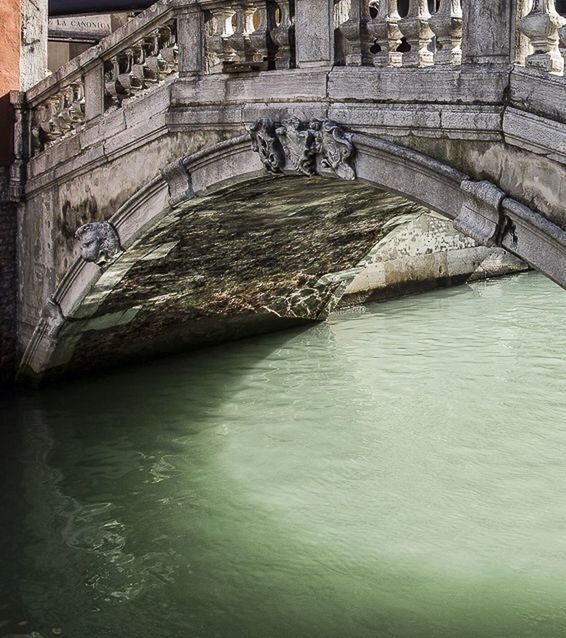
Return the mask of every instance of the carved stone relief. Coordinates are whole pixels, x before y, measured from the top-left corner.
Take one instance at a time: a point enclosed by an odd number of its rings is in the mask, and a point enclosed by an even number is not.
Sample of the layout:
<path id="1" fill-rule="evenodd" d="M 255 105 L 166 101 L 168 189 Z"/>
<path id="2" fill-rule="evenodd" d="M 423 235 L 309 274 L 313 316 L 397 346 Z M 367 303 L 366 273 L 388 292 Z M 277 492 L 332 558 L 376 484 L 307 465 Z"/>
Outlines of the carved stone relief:
<path id="1" fill-rule="evenodd" d="M 113 226 L 108 222 L 92 222 L 84 225 L 77 229 L 74 237 L 79 241 L 81 248 L 81 255 L 84 260 L 88 262 L 93 262 L 99 265 L 105 264 L 113 259 L 122 251 L 119 238 L 117 233 Z"/>
<path id="2" fill-rule="evenodd" d="M 285 156 L 282 145 L 278 138 L 275 130 L 276 126 L 274 122 L 268 118 L 260 118 L 249 130 L 252 141 L 252 150 L 259 153 L 261 161 L 269 171 L 276 173 L 281 171 L 285 164 Z"/>
<path id="3" fill-rule="evenodd" d="M 292 116 L 277 124 L 268 118 L 259 119 L 249 130 L 252 141 L 252 149 L 259 153 L 262 162 L 269 171 L 276 173 L 299 173 L 307 176 L 318 175 L 334 175 L 342 179 L 351 180 L 357 179 L 355 170 L 351 163 L 355 150 L 351 140 L 351 134 L 344 131 L 340 125 L 331 120 L 314 120 L 304 124 L 299 118 Z"/>

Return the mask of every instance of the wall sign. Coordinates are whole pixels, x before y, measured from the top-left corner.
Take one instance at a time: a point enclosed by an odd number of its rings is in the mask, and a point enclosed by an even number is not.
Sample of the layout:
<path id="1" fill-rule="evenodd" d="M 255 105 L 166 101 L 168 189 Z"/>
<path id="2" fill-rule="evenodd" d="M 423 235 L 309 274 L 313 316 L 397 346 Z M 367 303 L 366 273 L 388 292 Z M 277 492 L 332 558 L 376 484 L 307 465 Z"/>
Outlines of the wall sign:
<path id="1" fill-rule="evenodd" d="M 111 34 L 111 15 L 90 15 L 88 16 L 74 16 L 51 18 L 49 20 L 49 40 L 58 41 L 96 42 L 105 37 Z"/>

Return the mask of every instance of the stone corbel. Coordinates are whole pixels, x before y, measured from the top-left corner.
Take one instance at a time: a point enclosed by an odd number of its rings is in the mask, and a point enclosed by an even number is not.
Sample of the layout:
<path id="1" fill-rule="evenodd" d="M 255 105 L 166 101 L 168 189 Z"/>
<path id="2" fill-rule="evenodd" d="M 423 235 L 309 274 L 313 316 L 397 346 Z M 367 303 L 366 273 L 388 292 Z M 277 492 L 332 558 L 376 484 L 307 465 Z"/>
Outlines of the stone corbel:
<path id="1" fill-rule="evenodd" d="M 161 170 L 161 174 L 168 185 L 169 193 L 169 204 L 173 207 L 177 205 L 188 198 L 191 198 L 194 194 L 191 177 L 184 163 L 183 159 L 179 159 L 171 163 Z"/>
<path id="2" fill-rule="evenodd" d="M 454 227 L 459 231 L 471 237 L 481 244 L 490 247 L 499 246 L 505 229 L 505 217 L 502 206 L 503 200 L 507 197 L 503 191 L 490 182 L 486 181 L 463 180 L 460 187 L 464 194 L 464 199 L 460 212 L 454 221 Z"/>

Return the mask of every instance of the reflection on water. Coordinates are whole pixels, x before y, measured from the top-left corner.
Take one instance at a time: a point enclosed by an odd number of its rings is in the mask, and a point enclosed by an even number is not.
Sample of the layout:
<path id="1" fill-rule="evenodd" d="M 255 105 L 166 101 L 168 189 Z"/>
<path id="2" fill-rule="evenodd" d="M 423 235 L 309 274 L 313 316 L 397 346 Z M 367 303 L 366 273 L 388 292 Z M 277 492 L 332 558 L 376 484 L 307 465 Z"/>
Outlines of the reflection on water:
<path id="1" fill-rule="evenodd" d="M 564 401 L 566 294 L 537 274 L 526 274 L 343 312 L 314 328 L 263 337 L 6 400 L 3 406 L 1 531 L 0 636 L 36 632 L 45 638 L 55 632 L 71 638 L 282 637 L 555 637 L 566 635 L 566 409 Z"/>

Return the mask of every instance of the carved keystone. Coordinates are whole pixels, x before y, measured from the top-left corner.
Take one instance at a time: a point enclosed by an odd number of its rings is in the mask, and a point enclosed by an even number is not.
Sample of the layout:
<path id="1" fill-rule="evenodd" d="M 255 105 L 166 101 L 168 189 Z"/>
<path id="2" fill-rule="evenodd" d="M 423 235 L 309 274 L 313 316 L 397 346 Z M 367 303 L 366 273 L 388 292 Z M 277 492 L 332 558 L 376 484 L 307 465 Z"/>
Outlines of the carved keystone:
<path id="1" fill-rule="evenodd" d="M 504 226 L 505 218 L 502 208 L 502 203 L 506 196 L 503 191 L 490 182 L 486 181 L 477 182 L 470 180 L 464 180 L 461 184 L 461 189 L 465 194 L 461 210 L 453 224 L 456 229 L 469 236 L 481 244 L 491 247 L 500 245 L 500 241 Z"/>
<path id="2" fill-rule="evenodd" d="M 346 180 L 356 180 L 356 174 L 351 162 L 355 149 L 351 140 L 352 136 L 343 130 L 341 126 L 332 120 L 315 120 L 305 123 L 293 116 L 276 123 L 268 118 L 259 119 L 249 130 L 252 141 L 252 150 L 259 153 L 262 162 L 268 170 L 275 173 L 300 174 L 308 176 L 317 175 L 333 175 Z"/>
<path id="3" fill-rule="evenodd" d="M 78 228 L 75 234 L 75 238 L 80 242 L 81 248 L 81 255 L 84 260 L 88 262 L 93 262 L 99 265 L 105 264 L 113 259 L 122 251 L 119 238 L 117 232 L 110 223 L 105 221 L 88 223 Z"/>

